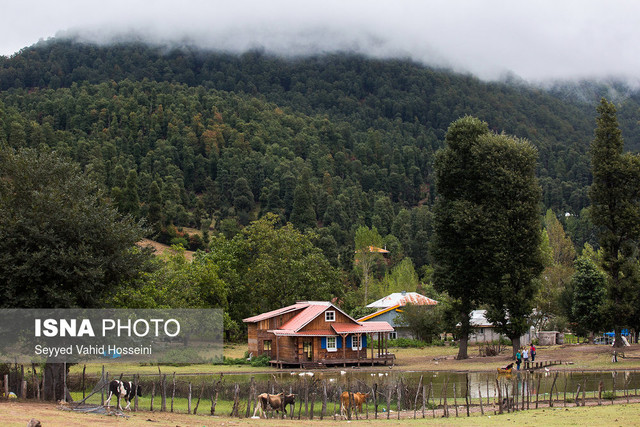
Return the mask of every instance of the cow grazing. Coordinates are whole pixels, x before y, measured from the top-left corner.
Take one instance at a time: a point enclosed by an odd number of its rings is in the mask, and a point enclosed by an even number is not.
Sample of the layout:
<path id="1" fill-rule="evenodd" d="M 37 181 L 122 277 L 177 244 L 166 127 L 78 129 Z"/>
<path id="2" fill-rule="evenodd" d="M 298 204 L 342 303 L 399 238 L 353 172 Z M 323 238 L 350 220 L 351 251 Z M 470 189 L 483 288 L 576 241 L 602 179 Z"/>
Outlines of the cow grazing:
<path id="1" fill-rule="evenodd" d="M 110 401 L 114 394 L 117 398 L 117 409 L 123 410 L 120 404 L 120 399 L 123 398 L 127 403 L 126 409 L 130 410 L 130 406 L 131 400 L 136 396 L 142 396 L 142 392 L 140 384 L 137 386 L 137 390 L 134 390 L 134 386 L 132 382 L 126 382 L 114 379 L 110 382 L 109 387 L 109 393 L 108 398 L 106 402 L 106 406 L 109 407 Z"/>
<path id="2" fill-rule="evenodd" d="M 256 417 L 256 411 L 260 411 L 260 418 L 264 413 L 264 417 L 267 418 L 267 410 L 275 410 L 278 414 L 281 409 L 285 415 L 287 414 L 286 407 L 288 405 L 295 404 L 295 394 L 291 394 L 285 395 L 281 393 L 274 395 L 266 393 L 263 393 L 258 396 L 258 403 L 255 408 L 253 416 Z"/>
<path id="3" fill-rule="evenodd" d="M 362 406 L 367 400 L 370 397 L 370 393 L 362 394 L 364 393 L 358 392 L 355 393 L 346 391 L 341 394 L 341 416 L 346 418 L 346 414 L 347 408 L 353 409 L 357 409 L 358 412 L 362 412 Z"/>

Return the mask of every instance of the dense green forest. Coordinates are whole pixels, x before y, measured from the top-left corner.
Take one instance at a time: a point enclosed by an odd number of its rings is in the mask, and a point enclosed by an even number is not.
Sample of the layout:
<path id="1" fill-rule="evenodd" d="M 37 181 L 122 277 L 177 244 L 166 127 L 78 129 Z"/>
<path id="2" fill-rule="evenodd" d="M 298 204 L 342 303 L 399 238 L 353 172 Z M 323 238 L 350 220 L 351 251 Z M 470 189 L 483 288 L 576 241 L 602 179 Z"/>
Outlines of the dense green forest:
<path id="1" fill-rule="evenodd" d="M 597 247 L 594 232 L 583 211 L 589 204 L 587 190 L 592 181 L 588 147 L 593 138 L 596 101 L 610 89 L 604 86 L 582 84 L 581 97 L 568 85 L 545 90 L 518 83 L 486 83 L 473 77 L 427 67 L 408 60 L 379 60 L 346 53 L 286 59 L 255 51 L 237 55 L 187 48 L 171 49 L 134 43 L 104 46 L 55 39 L 26 48 L 11 57 L 0 57 L 0 143 L 13 147 L 48 148 L 78 163 L 86 175 L 99 183 L 120 212 L 145 220 L 150 237 L 166 243 L 181 243 L 189 249 L 209 249 L 211 240 L 243 235 L 252 221 L 267 217 L 271 228 L 291 223 L 296 230 L 305 233 L 336 271 L 353 272 L 354 236 L 359 226 L 375 227 L 390 253 L 386 263 L 378 263 L 378 278 L 408 257 L 422 277 L 430 273 L 429 245 L 432 237 L 434 193 L 433 159 L 451 122 L 469 114 L 489 124 L 490 130 L 528 139 L 538 150 L 537 174 L 543 193 L 540 217 L 550 208 L 565 227 L 578 252 L 586 241 Z M 628 150 L 640 149 L 637 125 L 640 95 L 628 89 L 618 101 L 620 123 Z M 202 236 L 182 234 L 181 227 L 203 229 Z M 236 320 L 250 311 L 238 309 Z M 346 277 L 345 282 L 354 286 L 356 278 Z"/>

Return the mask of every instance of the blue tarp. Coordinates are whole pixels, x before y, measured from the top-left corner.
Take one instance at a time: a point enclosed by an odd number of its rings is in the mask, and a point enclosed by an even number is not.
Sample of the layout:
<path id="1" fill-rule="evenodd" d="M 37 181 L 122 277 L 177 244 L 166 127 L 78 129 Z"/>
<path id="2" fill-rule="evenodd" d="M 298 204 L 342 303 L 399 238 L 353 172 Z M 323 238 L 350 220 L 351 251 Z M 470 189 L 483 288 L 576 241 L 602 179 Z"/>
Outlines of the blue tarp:
<path id="1" fill-rule="evenodd" d="M 621 335 L 626 336 L 630 335 L 629 334 L 629 330 L 628 329 L 624 329 L 621 331 Z M 615 336 L 615 332 L 608 332 L 604 334 L 606 336 L 613 337 Z"/>

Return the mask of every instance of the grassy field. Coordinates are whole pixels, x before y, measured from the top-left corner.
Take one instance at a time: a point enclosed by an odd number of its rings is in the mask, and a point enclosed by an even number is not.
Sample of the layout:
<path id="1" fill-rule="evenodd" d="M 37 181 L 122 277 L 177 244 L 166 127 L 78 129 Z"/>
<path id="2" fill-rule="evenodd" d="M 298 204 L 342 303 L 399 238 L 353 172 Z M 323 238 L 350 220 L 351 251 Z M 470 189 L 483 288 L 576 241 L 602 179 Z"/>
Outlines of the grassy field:
<path id="1" fill-rule="evenodd" d="M 511 360 L 511 346 L 498 356 L 488 357 L 480 357 L 478 347 L 472 345 L 469 349 L 469 359 L 459 361 L 455 358 L 458 352 L 457 347 L 439 346 L 420 348 L 391 348 L 390 351 L 397 355 L 394 369 L 410 370 L 459 371 L 493 371 L 498 367 L 508 364 Z M 538 347 L 537 361 L 561 361 L 562 364 L 551 368 L 577 370 L 640 369 L 640 345 L 636 344 L 624 349 L 625 358 L 620 357 L 618 363 L 611 363 L 612 348 L 608 346 L 600 345 L 570 344 L 562 346 Z M 186 366 L 159 366 L 162 373 L 170 374 L 174 372 L 178 374 L 193 373 L 198 374 L 275 372 L 275 369 L 268 367 L 253 367 L 249 365 L 223 365 L 198 364 Z M 104 366 L 111 376 L 117 376 L 121 373 L 128 374 L 158 374 L 158 366 L 120 363 L 111 363 Z M 234 344 L 224 346 L 224 356 L 230 358 L 242 358 L 246 351 L 246 344 Z M 100 376 L 102 364 L 88 365 L 86 371 L 88 375 Z M 70 368 L 70 374 L 82 374 L 83 365 L 75 365 Z M 379 367 L 373 369 L 387 369 L 387 367 Z"/>

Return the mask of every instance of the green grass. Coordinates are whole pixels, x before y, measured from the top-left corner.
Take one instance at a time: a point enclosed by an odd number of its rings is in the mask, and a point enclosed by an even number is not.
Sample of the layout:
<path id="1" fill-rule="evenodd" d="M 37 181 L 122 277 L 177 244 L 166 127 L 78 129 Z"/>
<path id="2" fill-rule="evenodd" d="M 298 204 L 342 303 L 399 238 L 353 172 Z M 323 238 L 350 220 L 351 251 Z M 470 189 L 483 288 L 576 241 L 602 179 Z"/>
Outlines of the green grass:
<path id="1" fill-rule="evenodd" d="M 216 406 L 216 413 L 222 416 L 229 415 L 233 405 L 233 401 L 218 399 Z M 188 399 L 184 397 L 174 397 L 174 413 L 187 413 L 188 407 Z M 146 394 L 138 398 L 138 402 L 139 410 L 146 411 L 150 410 L 151 398 L 151 394 Z M 209 396 L 203 396 L 198 409 L 198 413 L 210 414 L 211 401 Z M 87 404 L 100 404 L 101 400 L 100 394 L 96 394 L 86 401 Z M 157 393 L 154 399 L 154 411 L 159 411 L 161 407 L 161 396 Z M 194 390 L 192 398 L 192 412 L 197 402 L 199 391 Z M 82 401 L 82 392 L 71 392 L 74 401 Z M 169 412 L 171 408 L 171 396 L 167 396 L 166 408 Z M 110 402 L 110 406 L 116 406 L 117 399 L 113 397 Z M 132 409 L 135 403 L 132 400 L 131 407 Z M 121 405 L 124 409 L 125 404 L 121 401 Z M 246 402 L 243 402 L 245 410 L 246 410 Z M 105 392 L 105 401 L 108 395 Z"/>

